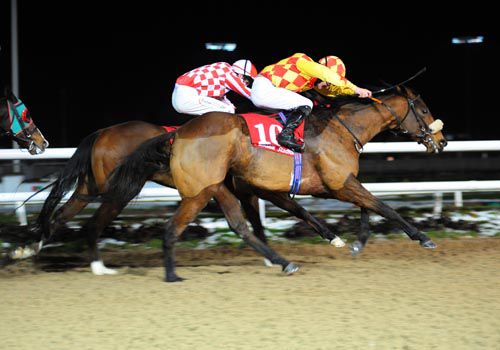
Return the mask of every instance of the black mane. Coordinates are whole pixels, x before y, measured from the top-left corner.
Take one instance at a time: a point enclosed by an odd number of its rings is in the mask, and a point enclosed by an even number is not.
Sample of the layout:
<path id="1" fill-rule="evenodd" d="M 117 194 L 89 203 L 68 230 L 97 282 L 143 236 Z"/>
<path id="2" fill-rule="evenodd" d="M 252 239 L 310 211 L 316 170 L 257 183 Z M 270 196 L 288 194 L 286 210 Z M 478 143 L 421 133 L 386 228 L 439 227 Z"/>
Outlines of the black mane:
<path id="1" fill-rule="evenodd" d="M 300 94 L 310 99 L 314 102 L 313 113 L 321 117 L 324 117 L 339 113 L 341 108 L 347 105 L 351 105 L 354 110 L 356 107 L 363 108 L 374 103 L 371 99 L 365 98 L 360 98 L 356 95 L 350 95 L 346 94 L 333 97 L 325 96 L 313 89 L 300 93 Z M 257 108 L 255 105 L 247 111 L 242 111 L 238 110 L 238 114 L 251 112 L 270 116 L 278 113 L 280 110 L 261 108 Z M 384 97 L 393 96 L 399 94 L 406 93 L 406 87 L 402 86 L 399 88 L 392 88 L 377 94 L 377 97 Z M 370 87 L 372 91 L 377 91 L 388 87 Z"/>

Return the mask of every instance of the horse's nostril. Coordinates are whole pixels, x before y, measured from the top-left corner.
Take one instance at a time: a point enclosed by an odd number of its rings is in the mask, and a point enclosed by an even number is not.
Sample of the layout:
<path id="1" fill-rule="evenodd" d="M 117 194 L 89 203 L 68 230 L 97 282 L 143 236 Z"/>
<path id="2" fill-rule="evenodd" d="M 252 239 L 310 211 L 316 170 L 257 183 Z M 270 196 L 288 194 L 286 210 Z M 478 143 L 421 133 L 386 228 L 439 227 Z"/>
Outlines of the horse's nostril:
<path id="1" fill-rule="evenodd" d="M 446 147 L 448 143 L 447 142 L 446 140 L 442 140 L 441 139 L 440 144 L 442 147 Z"/>

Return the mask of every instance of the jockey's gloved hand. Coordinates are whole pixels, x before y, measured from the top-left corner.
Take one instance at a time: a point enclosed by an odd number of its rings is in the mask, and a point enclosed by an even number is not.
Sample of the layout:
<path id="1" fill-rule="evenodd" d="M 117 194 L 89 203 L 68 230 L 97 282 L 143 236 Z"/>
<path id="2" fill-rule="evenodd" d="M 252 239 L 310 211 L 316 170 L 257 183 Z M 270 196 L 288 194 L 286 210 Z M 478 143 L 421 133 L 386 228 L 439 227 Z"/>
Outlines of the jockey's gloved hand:
<path id="1" fill-rule="evenodd" d="M 362 88 L 356 87 L 355 92 L 361 98 L 367 98 L 372 97 L 372 92 L 369 90 Z"/>

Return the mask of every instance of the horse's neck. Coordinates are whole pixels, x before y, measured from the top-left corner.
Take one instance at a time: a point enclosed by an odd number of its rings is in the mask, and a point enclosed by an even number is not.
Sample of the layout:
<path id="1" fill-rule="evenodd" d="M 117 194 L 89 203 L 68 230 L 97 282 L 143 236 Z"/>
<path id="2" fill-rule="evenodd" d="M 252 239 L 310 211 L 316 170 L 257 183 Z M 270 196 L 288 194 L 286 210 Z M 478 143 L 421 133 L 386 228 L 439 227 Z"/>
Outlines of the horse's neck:
<path id="1" fill-rule="evenodd" d="M 397 122 L 389 110 L 389 109 L 380 104 L 374 104 L 353 113 L 349 113 L 346 117 L 342 118 L 347 126 L 353 130 L 351 130 L 361 143 L 363 145 L 364 145 L 373 139 L 378 134 L 388 129 Z M 402 117 L 403 113 L 405 113 L 403 104 L 401 104 L 397 97 L 391 97 L 384 99 L 384 103 L 389 106 L 396 115 Z"/>

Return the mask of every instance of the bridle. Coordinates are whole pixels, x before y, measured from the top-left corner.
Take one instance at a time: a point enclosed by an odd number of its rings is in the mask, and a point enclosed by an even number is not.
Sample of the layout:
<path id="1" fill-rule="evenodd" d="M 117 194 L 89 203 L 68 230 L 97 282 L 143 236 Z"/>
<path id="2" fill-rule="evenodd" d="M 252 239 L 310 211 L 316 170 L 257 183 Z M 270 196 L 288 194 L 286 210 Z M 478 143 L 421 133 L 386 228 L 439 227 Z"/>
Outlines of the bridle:
<path id="1" fill-rule="evenodd" d="M 433 142 L 432 137 L 432 131 L 423 119 L 423 118 L 418 112 L 415 105 L 415 102 L 420 99 L 420 95 L 417 95 L 414 99 L 407 96 L 403 96 L 407 99 L 408 106 L 406 114 L 401 118 L 397 115 L 391 107 L 381 100 L 374 98 L 372 100 L 386 108 L 395 120 L 396 120 L 397 124 L 396 128 L 390 130 L 396 135 L 409 135 L 416 138 L 418 143 Z M 402 125 L 410 114 L 410 110 L 419 125 L 419 131 L 415 133 L 412 133 Z"/>
<path id="2" fill-rule="evenodd" d="M 371 97 L 371 100 L 385 107 L 397 122 L 396 128 L 390 130 L 394 135 L 408 135 L 416 138 L 419 144 L 423 143 L 424 144 L 429 143 L 436 151 L 438 148 L 432 137 L 433 131 L 417 111 L 415 104 L 416 101 L 420 99 L 420 95 L 417 95 L 414 99 L 407 96 L 403 96 L 406 98 L 408 105 L 407 111 L 404 117 L 400 118 L 391 107 L 378 98 Z M 414 75 L 402 82 L 377 91 L 372 92 L 374 95 L 386 92 L 390 90 L 397 89 L 420 75 L 426 71 L 426 67 L 424 67 Z M 411 110 L 419 126 L 419 132 L 413 134 L 402 125 L 410 113 Z"/>
<path id="3" fill-rule="evenodd" d="M 23 102 L 20 100 L 14 105 L 8 98 L 6 99 L 10 123 L 9 130 L 4 129 L 2 134 L 6 135 L 14 140 L 20 144 L 27 144 L 26 149 L 31 150 L 34 146 L 34 142 L 31 138 L 33 133 L 38 129 L 31 119 L 27 123 L 24 119 L 20 114 L 18 110 L 21 109 L 27 112 L 27 110 Z M 16 132 L 13 128 L 19 128 L 20 130 Z"/>
<path id="4" fill-rule="evenodd" d="M 435 152 L 439 149 L 432 137 L 433 133 L 435 133 L 418 112 L 416 106 L 416 101 L 422 98 L 419 94 L 414 98 L 398 93 L 397 96 L 406 98 L 408 105 L 406 113 L 403 117 L 399 117 L 392 107 L 380 99 L 373 97 L 370 98 L 372 101 L 384 107 L 389 112 L 396 122 L 397 126 L 389 131 L 397 135 L 406 135 L 415 138 L 419 144 L 430 144 Z M 358 153 L 363 152 L 363 146 L 361 142 L 358 138 L 345 122 L 336 114 L 332 114 L 346 130 L 350 133 L 353 138 L 354 146 Z M 373 92 L 373 95 L 383 93 L 395 89 L 397 89 L 426 71 L 425 67 L 408 79 L 398 84 Z M 411 111 L 419 126 L 419 130 L 417 132 L 413 133 L 406 129 L 403 124 L 410 114 Z"/>

